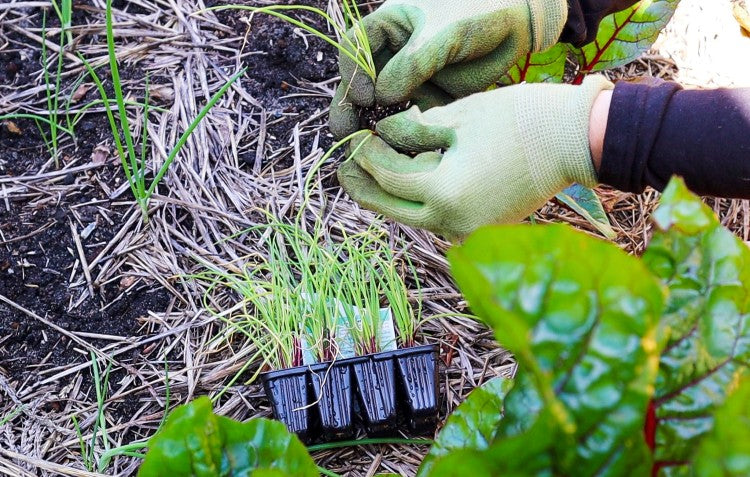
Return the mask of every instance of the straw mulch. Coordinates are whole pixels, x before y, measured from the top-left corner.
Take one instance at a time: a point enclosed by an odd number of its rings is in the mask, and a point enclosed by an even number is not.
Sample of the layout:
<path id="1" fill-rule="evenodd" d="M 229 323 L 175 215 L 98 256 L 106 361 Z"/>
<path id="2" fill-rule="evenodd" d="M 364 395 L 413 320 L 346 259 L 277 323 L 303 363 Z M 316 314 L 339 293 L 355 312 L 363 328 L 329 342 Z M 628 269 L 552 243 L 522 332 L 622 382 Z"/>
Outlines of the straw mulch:
<path id="1" fill-rule="evenodd" d="M 92 387 L 90 350 L 102 366 L 111 361 L 113 377 L 106 398 L 107 439 L 96 440 L 95 453 L 150 436 L 162 420 L 168 386 L 171 407 L 200 395 L 218 393 L 245 364 L 251 351 L 235 340 L 215 339 L 224 328 L 223 322 L 206 311 L 204 299 L 219 309 L 231 306 L 236 298 L 222 289 L 208 294 L 204 283 L 188 277 L 209 267 L 232 272 L 255 257 L 266 255 L 263 236 L 242 231 L 264 221 L 259 211 L 267 210 L 281 217 L 294 217 L 301 202 L 301 188 L 311 168 L 332 142 L 326 127 L 326 107 L 337 79 L 333 75 L 319 82 L 301 78 L 273 95 L 258 93 L 254 82 L 242 80 L 236 83 L 192 135 L 151 203 L 151 220 L 145 225 L 122 179 L 102 176 L 90 157 L 77 157 L 73 142 L 62 144 L 70 158 L 59 172 L 47 165 L 36 174 L 23 177 L 0 176 L 0 202 L 22 200 L 30 204 L 54 194 L 70 195 L 85 187 L 105 187 L 112 201 L 128 207 L 113 236 L 100 253 L 84 265 L 92 283 L 119 283 L 124 292 L 141 287 L 167 289 L 171 298 L 168 308 L 150 310 L 139 318 L 139 332 L 131 336 L 104 336 L 96 332 L 72 332 L 55 324 L 55 316 L 40 316 L 32 309 L 2 301 L 0 307 L 67 337 L 65 345 L 79 351 L 69 363 L 39 364 L 21 375 L 7 373 L 0 364 L 0 423 L 0 474 L 19 476 L 44 475 L 99 475 L 84 469 L 79 440 L 71 415 L 76 416 L 86 442 L 90 442 L 96 411 L 96 393 Z M 161 164 L 169 148 L 210 95 L 251 58 L 268 53 L 247 46 L 264 19 L 234 12 L 229 26 L 226 14 L 190 15 L 206 6 L 202 0 L 133 1 L 127 9 L 117 3 L 116 26 L 118 61 L 131 72 L 124 88 L 141 98 L 146 71 L 159 90 L 165 112 L 153 112 L 148 125 L 153 164 Z M 475 387 L 493 376 L 513 376 L 513 357 L 495 343 L 490 332 L 473 320 L 457 316 L 428 321 L 422 328 L 424 340 L 441 344 L 444 365 L 441 371 L 444 415 L 450 412 Z M 450 244 L 430 233 L 386 222 L 395 245 L 415 262 L 422 285 L 420 299 L 426 315 L 466 313 L 466 305 L 451 279 L 444 253 Z M 411 446 L 361 446 L 314 455 L 319 464 L 335 472 L 354 476 L 390 472 L 412 476 L 427 448 Z M 636 196 L 602 187 L 601 196 L 617 234 L 616 244 L 634 254 L 643 251 L 650 234 L 649 216 L 659 197 L 653 190 Z M 316 186 L 306 218 L 320 217 L 331 227 L 354 232 L 368 227 L 376 217 L 348 199 L 333 182 L 337 158 L 312 179 Z M 0 5 L 0 53 L 14 49 L 40 50 L 39 6 L 47 2 L 21 0 Z M 77 50 L 98 64 L 105 63 L 103 0 L 94 0 L 81 8 L 74 32 Z M 217 412 L 241 420 L 270 414 L 260 386 L 242 383 L 227 388 L 216 407 Z M 44 111 L 43 76 L 39 70 L 35 83 L 0 88 L 0 111 Z M 672 79 L 678 71 L 674 62 L 654 53 L 611 73 L 614 78 L 630 78 L 649 75 Z M 749 217 L 747 201 L 710 200 L 726 225 L 748 241 Z M 569 210 L 551 201 L 535 215 L 538 222 L 567 222 L 595 235 L 594 229 Z M 118 456 L 106 470 L 107 475 L 134 475 L 140 460 Z M 308 43 L 310 55 L 333 59 L 335 52 L 317 40 L 293 31 L 291 37 Z M 66 77 L 73 79 L 83 71 L 76 55 L 66 54 Z M 110 157 L 115 155 L 111 134 L 101 131 L 101 145 Z M 58 179 L 71 171 L 86 176 L 68 185 Z M 82 300 L 95 300 L 85 282 L 78 285 Z M 130 109 L 135 125 L 143 126 L 142 110 Z M 295 101 L 310 105 L 302 112 L 284 106 Z M 53 38 L 50 61 L 57 61 Z"/>

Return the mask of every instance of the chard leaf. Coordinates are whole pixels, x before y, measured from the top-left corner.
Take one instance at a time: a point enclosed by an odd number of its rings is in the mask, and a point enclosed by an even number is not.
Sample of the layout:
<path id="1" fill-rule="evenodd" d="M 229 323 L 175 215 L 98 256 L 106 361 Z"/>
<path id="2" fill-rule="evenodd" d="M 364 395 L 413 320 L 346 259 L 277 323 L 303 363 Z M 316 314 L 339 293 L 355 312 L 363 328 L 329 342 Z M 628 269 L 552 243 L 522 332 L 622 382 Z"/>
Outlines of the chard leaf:
<path id="1" fill-rule="evenodd" d="M 580 69 L 575 82 L 580 82 L 586 74 L 613 68 L 623 65 L 635 60 L 652 46 L 661 31 L 667 24 L 673 15 L 680 0 L 642 0 L 631 7 L 608 16 L 602 20 L 595 41 L 580 48 L 573 48 L 572 52 L 578 58 Z"/>
<path id="2" fill-rule="evenodd" d="M 555 420 L 546 409 L 538 417 L 532 426 L 522 434 L 497 440 L 486 450 L 464 449 L 457 449 L 442 457 L 437 458 L 431 465 L 429 472 L 429 477 L 463 477 L 467 475 L 474 477 L 552 477 L 552 461 L 549 453 L 556 431 L 554 424 Z"/>
<path id="3" fill-rule="evenodd" d="M 670 294 L 662 325 L 666 347 L 661 357 L 654 399 L 650 409 L 646 429 L 648 442 L 654 451 L 655 463 L 653 475 L 669 476 L 685 474 L 702 437 L 711 431 L 714 422 L 713 411 L 725 401 L 732 383 L 748 373 L 750 358 L 750 329 L 748 323 L 750 296 L 747 286 L 750 282 L 750 251 L 744 243 L 723 227 L 710 209 L 687 190 L 682 180 L 674 179 L 663 193 L 662 204 L 654 214 L 657 229 L 644 257 L 645 264 L 669 287 Z"/>
<path id="4" fill-rule="evenodd" d="M 639 260 L 626 254 L 615 246 L 588 236 L 563 225 L 547 226 L 495 226 L 479 230 L 462 245 L 448 252 L 453 274 L 474 312 L 493 327 L 497 340 L 517 356 L 521 372 L 516 384 L 507 396 L 496 442 L 519 438 L 544 423 L 555 430 L 550 446 L 540 459 L 549 459 L 552 473 L 577 476 L 637 474 L 651 468 L 643 436 L 643 422 L 656 374 L 659 352 L 655 338 L 663 297 L 661 287 Z"/>
<path id="5" fill-rule="evenodd" d="M 282 423 L 265 419 L 255 419 L 242 423 L 213 414 L 210 400 L 204 396 L 186 405 L 176 408 L 168 417 L 162 429 L 149 442 L 149 451 L 138 473 L 139 477 L 156 477 L 160 476 L 181 477 L 243 477 L 251 475 L 263 476 L 308 476 L 313 477 L 318 475 L 316 466 L 306 449 L 296 436 L 288 432 Z"/>
<path id="6" fill-rule="evenodd" d="M 695 460 L 695 475 L 701 477 L 745 477 L 750 475 L 750 380 L 744 379 L 737 390 L 731 394 L 724 406 L 715 413 L 715 425 L 710 434 L 703 440 Z"/>
<path id="7" fill-rule="evenodd" d="M 606 213 L 595 191 L 579 184 L 573 184 L 555 197 L 561 202 L 583 217 L 590 223 L 604 236 L 610 240 L 616 238 L 617 234 L 612 228 Z"/>
<path id="8" fill-rule="evenodd" d="M 464 402 L 460 404 L 448 418 L 430 451 L 424 459 L 417 475 L 422 476 L 428 475 L 435 460 L 450 453 L 463 449 L 482 450 L 487 448 L 494 439 L 502 416 L 503 401 L 506 395 L 513 385 L 513 381 L 502 378 L 494 378 L 471 392 Z"/>
<path id="9" fill-rule="evenodd" d="M 524 82 L 533 83 L 562 83 L 564 75 L 566 62 L 568 53 L 568 45 L 561 43 L 557 43 L 549 49 L 542 52 L 530 53 L 520 59 L 508 72 L 503 78 L 501 83 L 508 85 L 513 84 L 519 84 Z"/>

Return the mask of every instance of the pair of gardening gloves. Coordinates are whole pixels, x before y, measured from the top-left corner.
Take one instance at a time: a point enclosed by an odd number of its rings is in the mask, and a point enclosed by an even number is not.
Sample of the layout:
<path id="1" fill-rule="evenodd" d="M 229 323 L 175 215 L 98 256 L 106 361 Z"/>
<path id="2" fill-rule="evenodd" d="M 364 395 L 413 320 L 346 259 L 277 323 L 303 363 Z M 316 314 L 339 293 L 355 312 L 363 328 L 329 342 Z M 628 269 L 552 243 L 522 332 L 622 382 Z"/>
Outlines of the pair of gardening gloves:
<path id="1" fill-rule="evenodd" d="M 331 104 L 330 129 L 340 139 L 358 130 L 360 108 L 411 101 L 415 106 L 377 122 L 377 135 L 359 136 L 350 145 L 351 157 L 338 171 L 339 181 L 352 198 L 364 206 L 403 223 L 430 230 L 454 239 L 461 238 L 483 224 L 520 221 L 558 192 L 575 182 L 592 187 L 597 181 L 588 140 L 589 112 L 599 92 L 613 85 L 601 77 L 588 77 L 581 86 L 540 84 L 511 86 L 488 91 L 527 52 L 544 50 L 556 43 L 566 22 L 567 0 L 388 0 L 376 11 L 361 20 L 378 68 L 375 82 L 346 55 L 340 55 L 341 83 Z M 350 37 L 354 43 L 357 35 L 350 31 Z"/>

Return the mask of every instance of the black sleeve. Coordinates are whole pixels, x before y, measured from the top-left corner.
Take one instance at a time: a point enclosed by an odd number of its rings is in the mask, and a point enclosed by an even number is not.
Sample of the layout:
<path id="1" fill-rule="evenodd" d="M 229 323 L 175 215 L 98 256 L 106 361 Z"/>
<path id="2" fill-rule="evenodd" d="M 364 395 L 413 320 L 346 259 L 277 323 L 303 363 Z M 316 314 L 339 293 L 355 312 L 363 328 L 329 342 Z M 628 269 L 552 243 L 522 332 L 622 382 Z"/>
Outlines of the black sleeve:
<path id="1" fill-rule="evenodd" d="M 685 90 L 678 84 L 655 79 L 650 79 L 637 83 L 619 82 L 614 91 L 605 134 L 603 154 L 599 172 L 599 181 L 624 191 L 641 192 L 648 185 L 662 191 L 673 174 L 682 176 L 691 190 L 699 194 L 730 198 L 750 198 L 750 88 L 703 90 Z"/>
<path id="2" fill-rule="evenodd" d="M 594 40 L 597 34 L 598 28 L 601 21 L 604 17 L 610 14 L 628 8 L 634 4 L 639 0 L 568 0 L 569 4 L 568 18 L 560 38 L 561 42 L 571 43 L 577 46 L 581 46 Z"/>

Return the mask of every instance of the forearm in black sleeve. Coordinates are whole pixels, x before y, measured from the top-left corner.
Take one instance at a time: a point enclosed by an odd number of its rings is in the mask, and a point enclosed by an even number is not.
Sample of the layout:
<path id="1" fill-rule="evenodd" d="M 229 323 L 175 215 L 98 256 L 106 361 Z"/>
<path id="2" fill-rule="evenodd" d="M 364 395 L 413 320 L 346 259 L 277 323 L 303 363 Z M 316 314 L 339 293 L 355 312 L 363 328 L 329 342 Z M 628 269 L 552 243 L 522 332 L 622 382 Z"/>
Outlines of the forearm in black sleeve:
<path id="1" fill-rule="evenodd" d="M 648 185 L 662 191 L 673 174 L 682 176 L 691 190 L 698 194 L 732 198 L 750 198 L 750 89 L 685 90 L 677 84 L 654 79 L 638 83 L 619 82 L 614 91 L 609 113 L 599 174 L 600 181 L 624 191 L 641 192 Z"/>
<path id="2" fill-rule="evenodd" d="M 601 21 L 604 17 L 612 13 L 623 10 L 635 4 L 639 0 L 569 0 L 569 6 L 568 18 L 560 39 L 561 42 L 571 43 L 577 46 L 581 46 L 594 40 L 597 34 L 598 28 Z"/>

